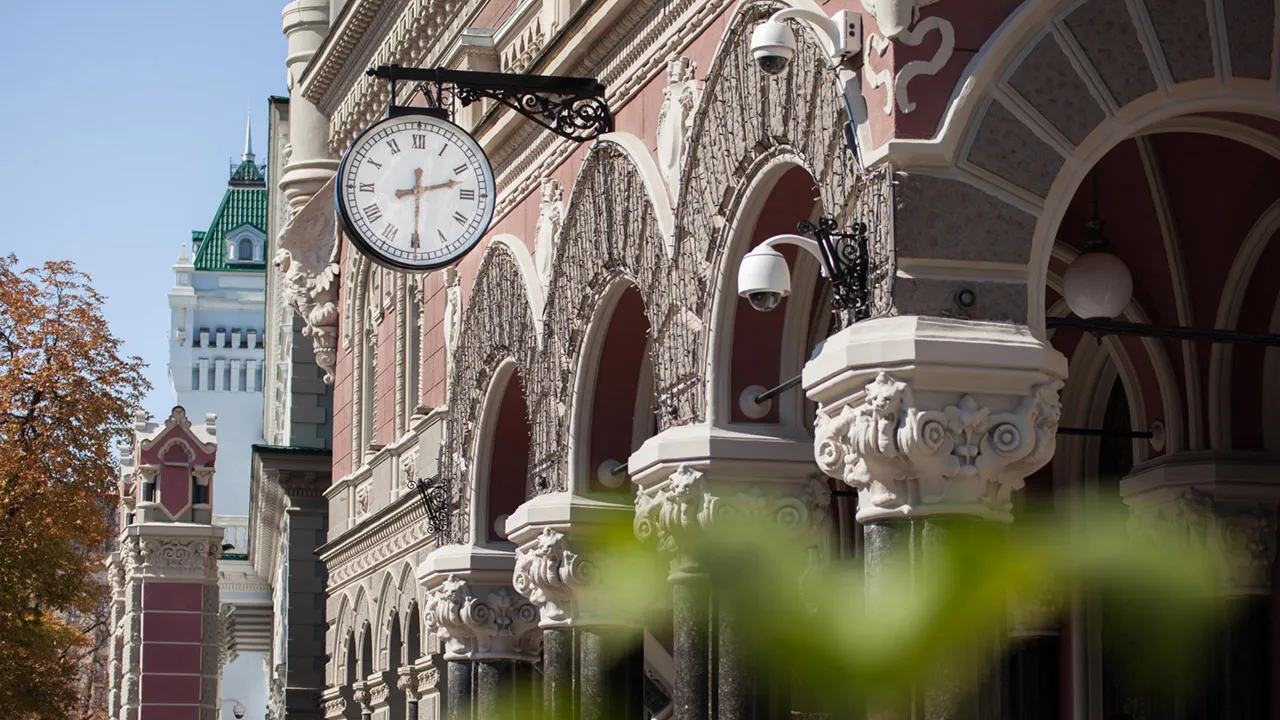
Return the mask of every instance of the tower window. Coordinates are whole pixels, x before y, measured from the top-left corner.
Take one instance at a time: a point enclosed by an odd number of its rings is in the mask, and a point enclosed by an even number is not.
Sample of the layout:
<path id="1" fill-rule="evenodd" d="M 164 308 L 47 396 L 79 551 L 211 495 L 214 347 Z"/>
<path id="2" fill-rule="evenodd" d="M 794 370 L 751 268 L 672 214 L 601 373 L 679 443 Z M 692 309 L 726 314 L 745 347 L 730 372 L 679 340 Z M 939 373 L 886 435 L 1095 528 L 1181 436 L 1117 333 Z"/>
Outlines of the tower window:
<path id="1" fill-rule="evenodd" d="M 246 238 L 239 241 L 238 252 L 238 260 L 245 261 L 253 261 L 253 244 L 251 240 Z"/>

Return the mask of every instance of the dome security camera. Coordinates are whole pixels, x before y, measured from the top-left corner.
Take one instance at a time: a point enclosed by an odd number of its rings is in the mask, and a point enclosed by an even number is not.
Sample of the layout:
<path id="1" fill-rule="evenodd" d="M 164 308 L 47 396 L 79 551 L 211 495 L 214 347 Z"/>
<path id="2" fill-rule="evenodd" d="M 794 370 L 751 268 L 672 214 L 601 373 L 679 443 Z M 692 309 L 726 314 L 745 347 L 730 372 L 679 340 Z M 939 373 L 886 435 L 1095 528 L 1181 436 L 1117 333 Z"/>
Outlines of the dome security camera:
<path id="1" fill-rule="evenodd" d="M 235 718 L 239 719 L 244 717 L 246 713 L 246 707 L 240 703 L 236 703 L 233 707 L 232 711 Z"/>
<path id="2" fill-rule="evenodd" d="M 739 266 L 738 279 L 738 294 L 749 301 L 753 308 L 762 312 L 767 312 L 776 308 L 786 296 L 790 294 L 791 288 L 789 268 L 785 257 L 771 247 L 763 245 L 752 250 L 744 256 Z"/>
<path id="3" fill-rule="evenodd" d="M 796 41 L 793 31 L 786 22 L 771 19 L 756 27 L 752 34 L 751 45 L 752 54 L 757 64 L 764 73 L 771 75 L 782 74 L 787 68 L 796 51 Z"/>

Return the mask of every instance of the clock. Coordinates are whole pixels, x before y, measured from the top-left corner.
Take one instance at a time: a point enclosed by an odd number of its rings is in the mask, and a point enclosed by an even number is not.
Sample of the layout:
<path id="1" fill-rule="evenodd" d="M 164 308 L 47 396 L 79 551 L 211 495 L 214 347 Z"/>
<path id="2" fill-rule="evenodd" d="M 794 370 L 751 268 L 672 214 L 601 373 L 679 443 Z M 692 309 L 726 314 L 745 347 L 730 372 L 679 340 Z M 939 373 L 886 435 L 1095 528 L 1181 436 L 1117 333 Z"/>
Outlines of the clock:
<path id="1" fill-rule="evenodd" d="M 434 115 L 414 113 L 391 116 L 369 127 L 355 140 L 342 159 L 337 175 L 336 202 L 340 219 L 349 238 L 375 262 L 398 270 L 424 271 L 450 265 L 470 251 L 488 229 L 495 207 L 495 185 L 491 166 L 477 142 L 458 126 Z"/>

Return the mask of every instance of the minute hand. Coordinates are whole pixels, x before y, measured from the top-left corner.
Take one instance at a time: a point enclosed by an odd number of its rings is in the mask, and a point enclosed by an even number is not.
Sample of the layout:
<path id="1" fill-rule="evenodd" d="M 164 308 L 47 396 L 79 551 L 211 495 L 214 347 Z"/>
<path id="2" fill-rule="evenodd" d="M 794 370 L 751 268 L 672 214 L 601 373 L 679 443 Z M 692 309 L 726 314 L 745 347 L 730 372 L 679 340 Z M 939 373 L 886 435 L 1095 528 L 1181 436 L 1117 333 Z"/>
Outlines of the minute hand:
<path id="1" fill-rule="evenodd" d="M 423 187 L 421 192 L 425 192 L 440 189 L 449 189 L 463 183 L 460 181 L 452 179 L 443 183 Z"/>

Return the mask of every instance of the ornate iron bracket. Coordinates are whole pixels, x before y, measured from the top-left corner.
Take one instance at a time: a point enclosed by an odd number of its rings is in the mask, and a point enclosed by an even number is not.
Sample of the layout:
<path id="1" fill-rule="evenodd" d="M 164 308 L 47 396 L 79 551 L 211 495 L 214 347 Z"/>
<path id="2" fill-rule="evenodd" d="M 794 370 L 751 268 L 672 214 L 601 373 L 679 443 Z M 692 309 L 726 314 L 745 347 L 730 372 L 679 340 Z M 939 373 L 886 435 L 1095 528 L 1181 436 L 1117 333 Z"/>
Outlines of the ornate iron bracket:
<path id="1" fill-rule="evenodd" d="M 465 107 L 486 98 L 491 99 L 517 112 L 556 134 L 571 140 L 587 141 L 614 130 L 613 116 L 604 98 L 605 86 L 592 78 L 547 76 L 453 70 L 442 68 L 410 68 L 397 65 L 387 65 L 368 69 L 367 75 L 387 80 L 391 83 L 391 113 L 407 110 L 397 105 L 397 84 L 403 81 L 429 84 L 436 94 L 427 98 L 441 114 L 450 114 L 444 107 L 445 94 Z"/>
<path id="2" fill-rule="evenodd" d="M 429 534 L 437 537 L 447 532 L 453 509 L 453 503 L 450 485 L 441 472 L 434 477 L 411 480 L 407 483 L 407 488 L 418 492 L 427 516 Z"/>
<path id="3" fill-rule="evenodd" d="M 834 309 L 848 315 L 852 321 L 867 319 L 872 315 L 872 306 L 869 273 L 870 269 L 868 227 L 866 223 L 858 221 L 854 222 L 850 232 L 837 232 L 837 224 L 834 218 L 823 215 L 816 224 L 804 220 L 797 224 L 797 232 L 814 236 L 822 253 L 832 287 L 832 305 Z"/>

